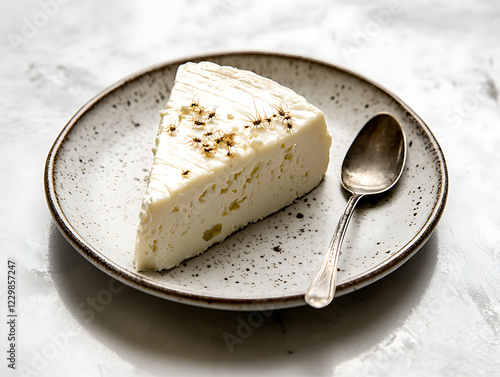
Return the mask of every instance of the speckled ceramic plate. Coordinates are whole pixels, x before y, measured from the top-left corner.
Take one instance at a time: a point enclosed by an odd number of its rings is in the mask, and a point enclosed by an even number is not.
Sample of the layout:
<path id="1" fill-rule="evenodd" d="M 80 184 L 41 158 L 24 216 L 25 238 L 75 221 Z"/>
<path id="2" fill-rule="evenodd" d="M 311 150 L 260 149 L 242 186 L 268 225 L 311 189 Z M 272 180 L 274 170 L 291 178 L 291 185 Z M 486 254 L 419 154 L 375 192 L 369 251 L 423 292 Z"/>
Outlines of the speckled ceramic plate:
<path id="1" fill-rule="evenodd" d="M 380 86 L 357 74 L 330 64 L 300 57 L 266 53 L 243 52 L 199 57 L 156 65 L 127 77 L 99 94 L 82 107 L 65 126 L 49 153 L 45 171 L 45 188 L 49 207 L 58 226 L 68 241 L 93 264 L 110 275 L 142 291 L 175 301 L 216 308 L 240 310 L 260 310 L 304 305 L 304 293 L 320 265 L 336 224 L 348 199 L 339 182 L 339 172 L 344 155 L 355 136 L 367 120 L 380 111 L 388 111 L 395 115 L 404 127 L 409 147 L 406 168 L 398 185 L 385 196 L 365 199 L 357 208 L 345 238 L 339 268 L 337 296 L 354 291 L 385 276 L 410 258 L 426 241 L 437 224 L 445 206 L 448 182 L 445 161 L 439 146 L 429 129 L 407 105 Z M 201 256 L 191 259 L 170 271 L 137 273 L 132 262 L 139 209 L 152 157 L 151 151 L 159 120 L 158 112 L 167 101 L 178 65 L 184 62 L 206 60 L 254 71 L 293 89 L 324 111 L 333 140 L 329 170 L 320 186 L 288 207 L 236 233 Z"/>

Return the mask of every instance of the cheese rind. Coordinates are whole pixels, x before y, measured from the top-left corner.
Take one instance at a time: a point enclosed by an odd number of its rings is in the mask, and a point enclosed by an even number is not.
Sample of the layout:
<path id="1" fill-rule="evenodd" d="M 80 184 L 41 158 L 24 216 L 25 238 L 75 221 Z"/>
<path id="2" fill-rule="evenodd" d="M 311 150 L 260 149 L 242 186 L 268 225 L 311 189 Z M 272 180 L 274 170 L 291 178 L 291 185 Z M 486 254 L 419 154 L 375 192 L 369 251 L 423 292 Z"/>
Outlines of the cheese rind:
<path id="1" fill-rule="evenodd" d="M 221 241 L 235 231 L 280 209 L 311 190 L 319 184 L 327 169 L 331 142 L 323 113 L 293 91 L 254 73 L 230 67 L 224 67 L 208 62 L 185 64 L 179 67 L 166 109 L 161 111 L 161 120 L 153 151 L 154 159 L 140 213 L 134 261 L 137 270 L 159 270 L 174 267 L 186 259 L 200 254 L 213 244 Z"/>

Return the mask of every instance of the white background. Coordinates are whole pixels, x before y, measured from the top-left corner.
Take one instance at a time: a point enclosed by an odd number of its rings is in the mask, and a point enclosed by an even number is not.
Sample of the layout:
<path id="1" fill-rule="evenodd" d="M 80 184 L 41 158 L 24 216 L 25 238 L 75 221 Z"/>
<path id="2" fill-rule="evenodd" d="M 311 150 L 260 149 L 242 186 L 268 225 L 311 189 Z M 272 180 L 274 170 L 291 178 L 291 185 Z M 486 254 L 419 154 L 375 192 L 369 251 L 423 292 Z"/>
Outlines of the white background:
<path id="1" fill-rule="evenodd" d="M 73 376 L 255 376 L 500 376 L 500 223 L 498 194 L 500 189 L 500 5 L 496 0 L 470 1 L 260 1 L 225 0 L 191 1 L 2 0 L 0 7 L 0 286 L 1 292 L 0 375 Z M 72 114 L 92 96 L 125 75 L 155 63 L 204 53 L 246 49 L 274 51 L 303 55 L 342 65 L 369 77 L 397 94 L 425 120 L 442 146 L 450 173 L 450 191 L 444 216 L 427 244 L 399 270 L 365 289 L 340 298 L 321 312 L 307 307 L 274 312 L 263 320 L 243 312 L 229 312 L 191 307 L 158 299 L 119 284 L 84 260 L 60 235 L 45 204 L 42 181 L 45 158 L 53 141 Z M 7 368 L 7 260 L 17 261 L 17 347 L 15 372 Z M 228 345 L 227 338 L 240 340 Z"/>

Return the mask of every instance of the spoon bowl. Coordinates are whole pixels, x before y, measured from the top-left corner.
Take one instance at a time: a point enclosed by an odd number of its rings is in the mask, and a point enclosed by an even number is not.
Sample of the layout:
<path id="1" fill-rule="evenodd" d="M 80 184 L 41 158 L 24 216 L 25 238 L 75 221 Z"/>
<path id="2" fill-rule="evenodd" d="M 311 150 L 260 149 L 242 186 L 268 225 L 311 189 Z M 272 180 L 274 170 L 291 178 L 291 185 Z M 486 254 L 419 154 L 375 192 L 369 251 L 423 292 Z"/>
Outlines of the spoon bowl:
<path id="1" fill-rule="evenodd" d="M 405 137 L 400 123 L 391 115 L 387 113 L 380 113 L 368 121 L 356 138 L 346 154 L 341 171 L 341 182 L 344 188 L 352 193 L 369 194 L 376 194 L 384 192 L 394 186 L 402 173 L 406 155 L 405 150 Z"/>
<path id="2" fill-rule="evenodd" d="M 406 140 L 401 124 L 390 113 L 379 113 L 367 122 L 354 140 L 343 161 L 340 178 L 342 186 L 352 194 L 348 202 L 331 241 L 325 258 L 319 271 L 306 292 L 305 299 L 310 306 L 317 308 L 325 307 L 332 301 L 335 294 L 335 287 L 337 268 L 343 238 L 354 209 L 359 200 L 365 195 L 378 194 L 385 192 L 395 185 L 401 176 L 406 159 Z"/>

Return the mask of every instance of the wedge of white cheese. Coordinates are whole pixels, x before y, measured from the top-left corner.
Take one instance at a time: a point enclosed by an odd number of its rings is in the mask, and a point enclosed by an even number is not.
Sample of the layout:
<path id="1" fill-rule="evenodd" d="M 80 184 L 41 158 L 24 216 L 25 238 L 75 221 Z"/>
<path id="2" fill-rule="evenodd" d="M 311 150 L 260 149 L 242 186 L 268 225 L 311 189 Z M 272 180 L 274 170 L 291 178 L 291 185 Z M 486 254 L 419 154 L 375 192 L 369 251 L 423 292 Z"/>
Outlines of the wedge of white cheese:
<path id="1" fill-rule="evenodd" d="M 153 151 L 154 159 L 142 205 L 136 240 L 135 263 L 137 270 L 163 270 L 179 265 L 183 260 L 200 254 L 213 244 L 221 241 L 235 231 L 280 209 L 311 190 L 319 184 L 328 166 L 331 141 L 323 113 L 303 97 L 271 80 L 251 72 L 207 62 L 183 64 L 179 67 L 169 101 L 161 113 L 161 120 Z"/>

